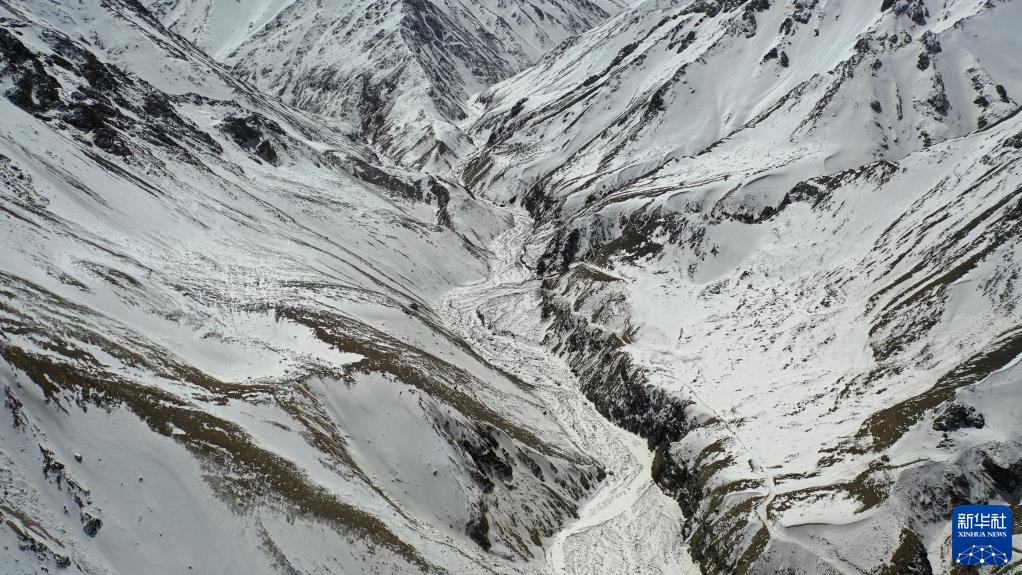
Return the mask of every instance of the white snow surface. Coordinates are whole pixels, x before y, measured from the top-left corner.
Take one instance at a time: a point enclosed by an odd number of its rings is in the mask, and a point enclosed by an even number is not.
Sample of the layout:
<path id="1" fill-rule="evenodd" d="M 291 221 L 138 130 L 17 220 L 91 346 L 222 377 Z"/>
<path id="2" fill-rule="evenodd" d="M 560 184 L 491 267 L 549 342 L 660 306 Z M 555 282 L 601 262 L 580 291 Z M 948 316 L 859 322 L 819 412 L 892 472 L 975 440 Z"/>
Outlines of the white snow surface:
<path id="1" fill-rule="evenodd" d="M 950 570 L 949 509 L 960 502 L 1020 504 L 1022 340 L 1022 65 L 1017 57 L 1022 3 L 1008 0 L 706 0 L 669 1 L 323 0 L 167 0 L 84 2 L 0 2 L 0 571 L 12 573 L 543 573 L 924 573 Z"/>
<path id="2" fill-rule="evenodd" d="M 604 409 L 655 434 L 658 430 L 680 437 L 664 448 L 686 473 L 697 475 L 672 486 L 695 510 L 696 544 L 716 555 L 700 566 L 711 573 L 742 567 L 756 572 L 876 572 L 893 561 L 905 529 L 917 534 L 934 570 L 949 564 L 943 549 L 948 533 L 936 529 L 954 498 L 1000 498 L 979 467 L 950 463 L 969 489 L 929 481 L 927 495 L 909 494 L 922 474 L 941 474 L 945 463 L 987 457 L 1012 462 L 1022 432 L 1016 424 L 999 429 L 994 443 L 957 439 L 960 429 L 937 441 L 939 455 L 903 445 L 912 429 L 926 428 L 955 400 L 957 389 L 986 385 L 984 375 L 1020 354 L 1018 204 L 1022 173 L 1014 140 L 1022 128 L 1016 25 L 1022 19 L 1019 3 L 901 1 L 881 10 L 880 2 L 641 2 L 545 57 L 536 66 L 482 93 L 476 100 L 483 109 L 469 133 L 488 142 L 473 155 L 462 174 L 472 187 L 502 203 L 518 203 L 559 229 L 540 264 L 550 281 L 545 302 L 557 310 L 550 346 L 598 384 L 590 389 Z M 670 421 L 621 412 L 620 353 L 628 358 L 628 375 L 646 397 L 662 393 L 685 411 Z M 712 541 L 737 542 L 725 550 Z"/>
<path id="3" fill-rule="evenodd" d="M 561 424 L 523 382 L 495 367 L 441 323 L 433 304 L 451 289 L 489 277 L 488 245 L 513 223 L 511 214 L 451 183 L 383 161 L 343 123 L 292 108 L 244 83 L 132 2 L 0 4 L 3 46 L 0 148 L 3 206 L 0 248 L 0 393 L 4 393 L 0 437 L 4 573 L 34 573 L 62 568 L 85 573 L 274 572 L 406 573 L 410 571 L 515 573 L 542 570 L 543 544 L 596 490 L 601 463 L 564 438 Z"/>

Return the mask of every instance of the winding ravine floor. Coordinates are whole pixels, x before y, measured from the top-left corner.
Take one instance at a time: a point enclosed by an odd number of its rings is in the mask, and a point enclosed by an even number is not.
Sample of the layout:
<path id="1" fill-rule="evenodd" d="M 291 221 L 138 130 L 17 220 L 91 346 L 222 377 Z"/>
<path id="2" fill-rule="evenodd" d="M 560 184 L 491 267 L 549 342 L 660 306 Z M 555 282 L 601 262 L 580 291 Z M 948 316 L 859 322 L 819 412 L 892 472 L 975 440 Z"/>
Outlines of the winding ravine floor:
<path id="1" fill-rule="evenodd" d="M 619 428 L 602 417 L 583 394 L 568 366 L 542 346 L 543 327 L 539 313 L 539 284 L 525 264 L 535 258 L 542 245 L 542 234 L 537 234 L 527 214 L 514 212 L 515 225 L 495 240 L 490 277 L 481 282 L 449 292 L 437 306 L 442 317 L 492 363 L 537 386 L 537 393 L 557 418 L 574 443 L 604 466 L 609 474 L 592 499 L 580 510 L 579 518 L 553 537 L 548 548 L 544 572 L 553 575 L 608 573 L 647 575 L 698 573 L 688 555 L 681 532 L 683 518 L 679 506 L 656 487 L 651 476 L 652 455 L 642 439 Z"/>

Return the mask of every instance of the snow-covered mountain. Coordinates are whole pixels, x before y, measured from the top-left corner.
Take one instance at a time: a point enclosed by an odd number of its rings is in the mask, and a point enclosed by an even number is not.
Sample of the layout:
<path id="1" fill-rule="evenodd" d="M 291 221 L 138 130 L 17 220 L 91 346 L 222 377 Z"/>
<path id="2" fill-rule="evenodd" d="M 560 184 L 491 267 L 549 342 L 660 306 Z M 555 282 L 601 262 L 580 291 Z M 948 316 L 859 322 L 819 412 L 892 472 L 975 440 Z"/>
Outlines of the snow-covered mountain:
<path id="1" fill-rule="evenodd" d="M 1022 454 L 1018 357 L 1022 350 L 1019 274 L 1022 267 L 1022 165 L 1020 161 L 1022 66 L 1016 57 L 1020 3 L 971 1 L 795 2 L 646 2 L 610 20 L 478 98 L 487 108 L 470 133 L 486 143 L 464 170 L 467 185 L 501 202 L 517 202 L 558 230 L 538 268 L 546 277 L 546 314 L 554 321 L 548 344 L 573 362 L 591 397 L 610 418 L 651 438 L 659 483 L 677 497 L 687 516 L 691 550 L 704 572 L 923 573 L 949 570 L 950 507 L 968 501 L 1018 503 Z"/>
<path id="2" fill-rule="evenodd" d="M 656 169 L 658 178 L 696 162 L 716 163 L 728 147 L 751 151 L 750 156 L 769 154 L 762 166 L 791 165 L 783 182 L 772 170 L 774 194 L 752 194 L 750 210 L 774 206 L 790 185 L 821 172 L 835 172 L 878 160 L 896 160 L 921 149 L 995 124 L 1017 110 L 1022 87 L 1022 73 L 1010 47 L 1018 10 L 1016 3 L 961 0 L 956 2 L 899 1 L 884 9 L 865 2 L 804 2 L 646 2 L 609 21 L 508 82 L 482 94 L 486 112 L 471 133 L 488 144 L 469 170 L 470 182 L 489 187 L 498 198 L 518 196 L 527 204 L 551 204 L 569 195 L 576 204 Z"/>
<path id="3" fill-rule="evenodd" d="M 950 573 L 949 510 L 959 503 L 1007 503 L 1016 509 L 1016 546 L 1022 548 L 1022 366 L 1022 161 L 1022 68 L 1016 36 L 1022 4 L 1008 0 L 402 0 L 204 0 L 0 1 L 0 572 L 8 573 L 505 573 L 512 574 Z"/>
<path id="4" fill-rule="evenodd" d="M 472 143 L 457 126 L 469 113 L 469 96 L 513 75 L 571 36 L 592 27 L 625 5 L 622 0 L 534 0 L 509 2 L 502 0 L 263 0 L 241 3 L 212 0 L 151 0 L 151 8 L 170 27 L 191 40 L 257 86 L 304 110 L 340 117 L 357 125 L 378 151 L 406 166 L 440 170 L 472 148 Z"/>
<path id="5" fill-rule="evenodd" d="M 563 525 L 603 476 L 602 466 L 576 447 L 525 382 L 488 362 L 443 325 L 431 305 L 449 290 L 487 276 L 487 244 L 511 224 L 509 214 L 468 194 L 459 185 L 392 167 L 329 119 L 291 109 L 240 81 L 132 1 L 0 4 L 0 157 L 2 228 L 0 247 L 0 487 L 0 571 L 14 575 L 58 569 L 84 573 L 287 572 L 501 572 L 543 555 L 541 543 Z"/>

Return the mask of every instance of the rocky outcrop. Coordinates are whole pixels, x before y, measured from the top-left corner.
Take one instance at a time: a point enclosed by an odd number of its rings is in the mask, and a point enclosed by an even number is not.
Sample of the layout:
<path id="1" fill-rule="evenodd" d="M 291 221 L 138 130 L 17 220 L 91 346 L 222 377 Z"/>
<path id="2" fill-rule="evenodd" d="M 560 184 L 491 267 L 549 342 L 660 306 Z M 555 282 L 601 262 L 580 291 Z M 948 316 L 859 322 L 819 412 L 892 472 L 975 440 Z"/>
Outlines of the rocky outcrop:
<path id="1" fill-rule="evenodd" d="M 985 424 L 985 420 L 982 414 L 977 412 L 975 407 L 962 405 L 957 403 L 951 403 L 944 410 L 933 422 L 933 429 L 946 432 L 952 431 L 956 431 L 963 428 L 975 428 L 979 429 L 983 428 Z"/>
<path id="2" fill-rule="evenodd" d="M 252 114 L 246 117 L 230 116 L 225 119 L 222 125 L 222 130 L 234 140 L 240 146 L 247 151 L 271 164 L 275 164 L 279 162 L 277 153 L 270 139 L 270 134 L 283 135 L 283 130 L 273 122 L 256 114 Z"/>

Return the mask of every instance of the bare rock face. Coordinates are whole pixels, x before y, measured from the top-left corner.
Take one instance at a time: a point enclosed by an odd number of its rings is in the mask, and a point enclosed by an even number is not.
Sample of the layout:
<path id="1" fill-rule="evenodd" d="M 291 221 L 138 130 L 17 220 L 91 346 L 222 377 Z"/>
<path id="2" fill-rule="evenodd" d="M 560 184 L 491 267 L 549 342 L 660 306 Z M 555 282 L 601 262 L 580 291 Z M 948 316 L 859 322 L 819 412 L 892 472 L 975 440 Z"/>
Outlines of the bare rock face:
<path id="1" fill-rule="evenodd" d="M 982 414 L 977 412 L 976 408 L 955 403 L 951 403 L 944 410 L 933 422 L 933 429 L 940 431 L 956 431 L 963 428 L 971 428 L 982 429 L 985 424 L 985 419 Z"/>
<path id="2" fill-rule="evenodd" d="M 275 124 L 254 114 L 247 117 L 234 116 L 226 118 L 221 129 L 227 134 L 240 146 L 256 156 L 272 164 L 278 163 L 278 156 L 267 133 L 283 134 L 283 130 Z"/>

